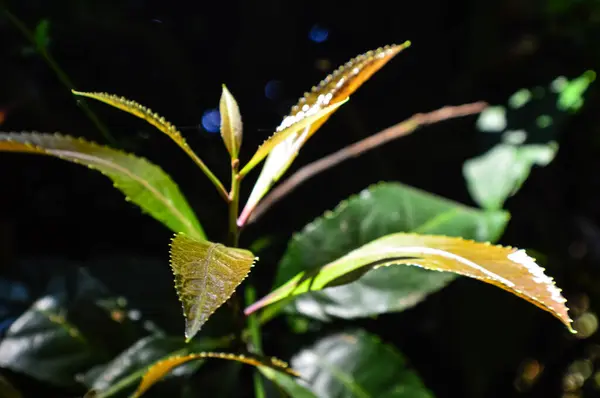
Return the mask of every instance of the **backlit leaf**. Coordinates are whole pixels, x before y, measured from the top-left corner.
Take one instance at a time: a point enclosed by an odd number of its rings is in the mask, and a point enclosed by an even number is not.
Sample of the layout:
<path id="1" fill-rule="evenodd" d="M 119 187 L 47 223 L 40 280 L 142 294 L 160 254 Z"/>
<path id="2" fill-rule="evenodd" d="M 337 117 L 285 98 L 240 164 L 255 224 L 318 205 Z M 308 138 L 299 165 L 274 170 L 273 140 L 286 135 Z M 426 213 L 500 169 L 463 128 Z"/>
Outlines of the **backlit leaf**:
<path id="1" fill-rule="evenodd" d="M 173 369 L 189 361 L 210 358 L 214 358 L 235 361 L 255 366 L 267 366 L 297 377 L 297 373 L 284 362 L 276 358 L 261 358 L 227 353 L 207 352 L 203 352 L 182 356 L 175 356 L 156 363 L 150 367 L 143 377 L 141 382 L 133 396 L 135 398 L 139 397 L 153 385 L 160 380 Z"/>
<path id="2" fill-rule="evenodd" d="M 436 271 L 446 271 L 470 277 L 497 286 L 522 298 L 551 313 L 559 319 L 572 331 L 571 324 L 564 298 L 554 283 L 525 251 L 510 247 L 497 246 L 454 237 L 400 233 L 396 233 L 375 240 L 322 267 L 314 273 L 302 272 L 288 282 L 247 309 L 245 313 L 251 313 L 260 308 L 286 298 L 310 291 L 318 290 L 340 283 L 340 279 L 352 272 L 366 268 L 394 265 L 410 265 Z"/>
<path id="3" fill-rule="evenodd" d="M 342 101 L 323 108 L 315 108 L 314 112 L 304 115 L 289 126 L 279 130 L 261 144 L 251 159 L 244 167 L 240 173 L 244 175 L 246 174 L 265 158 L 271 150 L 291 136 L 302 130 L 310 128 L 311 125 L 317 122 L 321 119 L 334 112 L 335 110 L 346 102 L 348 98 L 347 98 Z"/>
<path id="4" fill-rule="evenodd" d="M 233 293 L 237 287 L 247 276 L 255 260 L 254 254 L 247 250 L 227 247 L 221 244 L 195 239 L 179 233 L 171 242 L 171 265 L 175 278 L 175 285 L 178 296 L 182 304 L 186 320 L 185 335 L 188 341 L 194 336 L 208 319 Z"/>
<path id="5" fill-rule="evenodd" d="M 292 358 L 292 365 L 300 374 L 302 384 L 309 388 L 317 397 L 340 398 L 352 397 L 359 398 L 379 397 L 384 398 L 433 398 L 433 394 L 428 390 L 415 372 L 409 369 L 406 359 L 396 350 L 391 346 L 382 343 L 379 338 L 364 331 L 358 330 L 329 335 L 319 340 L 312 346 L 301 351 Z M 292 395 L 293 398 L 306 396 L 304 395 Z"/>
<path id="6" fill-rule="evenodd" d="M 172 139 L 203 171 L 206 174 L 210 177 L 212 173 L 204 163 L 191 148 L 176 127 L 159 115 L 155 113 L 150 109 L 134 101 L 116 95 L 99 92 L 81 92 L 72 90 L 73 94 L 97 100 L 138 117 L 146 121 L 158 129 Z"/>
<path id="7" fill-rule="evenodd" d="M 278 287 L 300 272 L 311 270 L 328 263 L 373 240 L 392 233 L 405 232 L 458 236 L 479 241 L 497 241 L 502 234 L 509 219 L 509 214 L 504 211 L 485 211 L 473 208 L 400 183 L 394 182 L 374 185 L 342 202 L 333 210 L 314 220 L 292 238 L 279 264 L 274 286 Z M 456 278 L 456 274 L 429 271 L 418 267 L 382 267 L 367 273 L 350 283 L 298 296 L 287 309 L 325 322 L 333 317 L 348 319 L 371 316 L 389 312 L 402 311 L 419 303 L 432 293 L 444 287 Z"/>
<path id="8" fill-rule="evenodd" d="M 278 132 L 284 130 L 308 115 L 310 115 L 323 108 L 344 101 L 376 72 L 401 51 L 410 46 L 408 41 L 400 45 L 390 45 L 359 55 L 340 67 L 303 96 L 277 128 Z M 333 112 L 313 122 L 306 128 L 300 129 L 288 136 L 271 150 L 240 218 L 245 221 L 260 200 L 287 170 L 297 155 L 299 150 L 304 144 L 326 121 Z"/>
<path id="9" fill-rule="evenodd" d="M 114 182 L 114 186 L 123 192 L 128 200 L 139 206 L 146 212 L 175 232 L 184 232 L 189 235 L 198 238 L 205 238 L 204 233 L 193 212 L 178 187 L 172 180 L 161 168 L 142 158 L 77 138 L 55 134 L 21 133 L 0 133 L 0 151 L 19 152 L 50 155 L 82 165 L 98 171 L 108 177 Z"/>
<path id="10" fill-rule="evenodd" d="M 243 136 L 243 126 L 240 111 L 237 103 L 235 99 L 224 84 L 220 101 L 221 129 L 221 135 L 227 149 L 232 159 L 237 159 Z"/>

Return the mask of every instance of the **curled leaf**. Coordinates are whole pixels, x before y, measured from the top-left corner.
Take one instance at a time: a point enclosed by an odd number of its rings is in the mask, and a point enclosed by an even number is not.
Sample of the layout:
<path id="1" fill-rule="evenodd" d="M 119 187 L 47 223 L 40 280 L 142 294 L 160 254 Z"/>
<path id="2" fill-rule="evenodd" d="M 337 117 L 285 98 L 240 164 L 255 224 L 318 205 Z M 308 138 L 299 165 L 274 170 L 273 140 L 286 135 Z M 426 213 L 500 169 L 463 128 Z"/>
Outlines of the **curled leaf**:
<path id="1" fill-rule="evenodd" d="M 149 389 L 153 385 L 160 380 L 173 369 L 189 361 L 210 358 L 214 358 L 235 361 L 259 367 L 267 367 L 295 376 L 299 376 L 293 369 L 289 368 L 288 364 L 276 358 L 264 358 L 226 353 L 210 352 L 204 352 L 181 356 L 175 356 L 158 362 L 150 367 L 143 377 L 141 382 L 133 396 L 133 398 L 139 397 Z"/>
<path id="2" fill-rule="evenodd" d="M 0 151 L 19 152 L 50 155 L 82 165 L 98 171 L 107 176 L 114 182 L 114 186 L 123 192 L 128 200 L 139 206 L 146 212 L 175 232 L 184 232 L 189 235 L 198 238 L 205 238 L 204 233 L 193 212 L 177 186 L 167 174 L 159 167 L 142 158 L 77 138 L 56 134 L 22 133 L 0 133 Z"/>
<path id="3" fill-rule="evenodd" d="M 175 278 L 175 287 L 183 308 L 186 319 L 185 336 L 188 341 L 194 336 L 213 313 L 232 295 L 235 290 L 246 277 L 254 263 L 255 258 L 251 251 L 227 247 L 221 244 L 195 239 L 179 233 L 173 239 L 171 245 L 171 265 Z"/>
<path id="4" fill-rule="evenodd" d="M 310 291 L 317 291 L 340 283 L 344 276 L 359 270 L 399 264 L 416 266 L 435 271 L 444 271 L 470 277 L 497 286 L 518 296 L 549 312 L 559 319 L 574 333 L 565 300 L 551 278 L 545 275 L 544 271 L 525 251 L 510 247 L 499 246 L 453 237 L 404 233 L 395 233 L 375 240 L 320 268 L 315 272 L 301 272 L 279 288 L 246 309 L 246 315 L 272 303 Z"/>
<path id="5" fill-rule="evenodd" d="M 220 101 L 221 129 L 221 135 L 225 145 L 232 159 L 237 159 L 241 145 L 243 136 L 243 126 L 240 111 L 237 103 L 235 99 L 224 84 Z"/>
<path id="6" fill-rule="evenodd" d="M 245 175 L 268 155 L 271 150 L 281 143 L 285 141 L 288 137 L 292 136 L 302 130 L 309 129 L 312 124 L 332 113 L 340 106 L 348 100 L 348 97 L 342 101 L 323 108 L 314 108 L 314 112 L 304 114 L 288 126 L 282 129 L 280 129 L 259 146 L 259 147 L 249 162 L 245 165 L 240 174 Z"/>
<path id="7" fill-rule="evenodd" d="M 284 118 L 277 130 L 278 132 L 286 129 L 311 114 L 325 107 L 343 102 L 367 80 L 396 55 L 404 49 L 410 46 L 410 41 L 402 44 L 386 46 L 373 51 L 369 51 L 354 58 L 339 68 L 305 94 L 291 110 L 290 114 Z M 240 218 L 243 224 L 257 204 L 279 178 L 284 174 L 298 154 L 299 150 L 304 144 L 326 121 L 333 112 L 326 115 L 312 122 L 307 128 L 299 129 L 285 137 L 270 152 Z"/>

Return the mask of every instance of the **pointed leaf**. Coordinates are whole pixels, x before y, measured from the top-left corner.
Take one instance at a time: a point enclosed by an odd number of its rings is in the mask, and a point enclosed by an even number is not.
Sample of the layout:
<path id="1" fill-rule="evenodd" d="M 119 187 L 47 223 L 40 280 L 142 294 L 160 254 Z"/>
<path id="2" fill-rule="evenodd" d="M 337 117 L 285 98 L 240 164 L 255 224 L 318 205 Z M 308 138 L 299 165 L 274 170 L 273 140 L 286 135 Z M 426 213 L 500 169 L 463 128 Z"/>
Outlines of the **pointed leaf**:
<path id="1" fill-rule="evenodd" d="M 224 84 L 220 101 L 221 129 L 221 135 L 227 149 L 232 159 L 237 159 L 241 145 L 243 136 L 243 126 L 240 111 L 237 103 L 235 99 Z"/>
<path id="2" fill-rule="evenodd" d="M 434 398 L 433 394 L 428 390 L 415 372 L 409 369 L 406 359 L 393 347 L 382 343 L 379 338 L 364 331 L 359 330 L 330 335 L 317 341 L 314 345 L 301 351 L 292 358 L 293 367 L 299 372 L 303 383 L 318 397 L 339 398 L 351 397 L 362 398 L 376 397 L 387 398 Z"/>
<path id="3" fill-rule="evenodd" d="M 214 358 L 235 361 L 255 366 L 267 366 L 292 375 L 297 376 L 297 373 L 284 362 L 276 358 L 257 358 L 243 355 L 239 355 L 227 353 L 209 352 L 204 352 L 181 356 L 175 356 L 156 363 L 150 367 L 143 377 L 141 382 L 133 396 L 133 398 L 139 397 L 153 385 L 160 380 L 173 369 L 189 361 L 210 358 Z"/>
<path id="4" fill-rule="evenodd" d="M 289 115 L 284 118 L 277 131 L 290 127 L 300 119 L 328 106 L 344 101 L 375 73 L 401 51 L 410 46 L 410 41 L 402 44 L 386 46 L 373 51 L 369 51 L 354 58 L 321 81 L 319 85 L 312 88 L 311 92 L 306 93 L 292 109 Z M 294 133 L 288 136 L 274 148 L 270 152 L 241 216 L 242 221 L 246 219 L 260 200 L 287 170 L 297 155 L 299 150 L 304 144 L 326 121 L 333 112 L 309 124 L 311 125 L 304 129 L 299 129 Z"/>
<path id="5" fill-rule="evenodd" d="M 21 133 L 0 133 L 0 151 L 21 152 L 37 154 L 50 155 L 82 165 L 98 171 L 111 179 L 116 187 L 124 193 L 128 200 L 141 207 L 146 212 L 175 232 L 184 232 L 197 238 L 204 238 L 204 233 L 193 212 L 178 187 L 166 173 L 159 167 L 142 158 L 77 138 L 55 134 Z"/>
<path id="6" fill-rule="evenodd" d="M 315 112 L 308 113 L 289 125 L 289 126 L 279 130 L 261 144 L 249 162 L 245 165 L 240 174 L 245 175 L 266 157 L 273 148 L 284 141 L 291 136 L 302 130 L 307 129 L 312 125 L 336 110 L 339 107 L 345 103 L 349 98 L 344 99 L 344 100 L 321 109 L 315 108 Z"/>
<path id="7" fill-rule="evenodd" d="M 509 213 L 502 211 L 487 212 L 467 206 L 403 184 L 393 182 L 374 185 L 351 197 L 309 224 L 292 238 L 278 268 L 275 280 L 275 287 L 282 285 L 299 272 L 312 270 L 321 265 L 326 264 L 375 239 L 397 232 L 410 232 L 458 236 L 479 241 L 497 241 L 502 234 L 509 219 Z M 367 273 L 351 283 L 305 294 L 297 297 L 288 309 L 316 319 L 326 321 L 333 317 L 348 319 L 371 316 L 394 311 L 402 311 L 419 303 L 432 293 L 442 288 L 455 279 L 455 274 L 430 271 L 416 267 L 382 267 Z"/>
<path id="8" fill-rule="evenodd" d="M 171 244 L 171 265 L 175 278 L 175 285 L 179 299 L 182 303 L 186 322 L 185 335 L 188 341 L 194 336 L 213 313 L 232 295 L 235 290 L 246 277 L 254 263 L 255 258 L 251 251 L 227 247 L 221 244 L 191 238 L 183 234 L 177 234 Z"/>
<path id="9" fill-rule="evenodd" d="M 340 278 L 365 268 L 400 264 L 416 266 L 435 271 L 446 271 L 480 280 L 495 285 L 520 297 L 551 313 L 559 319 L 573 332 L 565 300 L 551 278 L 544 274 L 544 270 L 522 250 L 509 247 L 497 246 L 454 237 L 397 233 L 377 239 L 322 267 L 315 273 L 301 273 L 279 288 L 247 309 L 248 314 L 260 308 L 286 298 L 310 291 L 320 290 L 340 282 Z"/>

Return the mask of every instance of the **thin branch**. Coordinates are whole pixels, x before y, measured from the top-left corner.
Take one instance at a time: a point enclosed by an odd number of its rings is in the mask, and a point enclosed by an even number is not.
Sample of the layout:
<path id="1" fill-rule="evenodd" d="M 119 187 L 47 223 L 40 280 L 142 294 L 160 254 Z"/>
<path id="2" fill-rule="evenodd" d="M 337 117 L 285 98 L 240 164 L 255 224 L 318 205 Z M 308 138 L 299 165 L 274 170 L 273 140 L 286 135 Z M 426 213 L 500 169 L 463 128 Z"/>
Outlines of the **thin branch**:
<path id="1" fill-rule="evenodd" d="M 254 222 L 276 203 L 291 192 L 301 184 L 312 177 L 344 161 L 361 155 L 366 152 L 398 138 L 408 135 L 420 127 L 450 119 L 479 113 L 489 105 L 482 101 L 456 106 L 447 106 L 428 113 L 419 113 L 404 121 L 379 132 L 305 166 L 300 169 L 269 193 L 258 205 L 248 219 L 247 224 Z"/>

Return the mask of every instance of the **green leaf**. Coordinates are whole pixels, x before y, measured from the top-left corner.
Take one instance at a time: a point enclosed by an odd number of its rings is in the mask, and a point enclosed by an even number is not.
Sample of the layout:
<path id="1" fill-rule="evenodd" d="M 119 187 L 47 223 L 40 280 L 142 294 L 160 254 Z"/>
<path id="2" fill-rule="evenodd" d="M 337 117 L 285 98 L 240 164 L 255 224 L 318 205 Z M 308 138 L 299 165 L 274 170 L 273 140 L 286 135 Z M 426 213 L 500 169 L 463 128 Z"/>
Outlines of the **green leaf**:
<path id="1" fill-rule="evenodd" d="M 160 380 L 173 369 L 188 362 L 202 359 L 213 358 L 234 361 L 254 366 L 267 366 L 280 371 L 289 373 L 293 375 L 297 375 L 286 363 L 275 358 L 257 358 L 244 355 L 239 355 L 227 353 L 207 352 L 195 353 L 187 355 L 180 355 L 171 357 L 160 361 L 151 366 L 144 375 L 141 382 L 132 397 L 137 398 L 147 391 L 150 387 Z"/>
<path id="2" fill-rule="evenodd" d="M 317 397 L 340 398 L 344 397 L 365 398 L 433 398 L 433 394 L 425 387 L 416 373 L 410 369 L 405 358 L 391 346 L 382 343 L 379 338 L 364 331 L 359 330 L 342 333 L 333 334 L 319 340 L 312 346 L 301 351 L 292 358 L 292 364 L 297 369 L 305 383 Z"/>
<path id="3" fill-rule="evenodd" d="M 179 188 L 165 172 L 159 167 L 142 158 L 77 138 L 55 134 L 23 133 L 0 133 L 0 151 L 19 152 L 54 156 L 75 163 L 86 166 L 100 172 L 111 179 L 116 187 L 126 195 L 126 199 L 141 207 L 146 212 L 175 232 L 184 232 L 189 235 L 198 238 L 204 238 L 205 234 Z"/>
<path id="4" fill-rule="evenodd" d="M 310 291 L 319 290 L 345 282 L 348 274 L 377 267 L 395 265 L 410 265 L 436 271 L 446 271 L 473 278 L 494 285 L 528 301 L 558 318 L 574 333 L 565 303 L 566 301 L 554 283 L 525 251 L 510 247 L 497 246 L 454 237 L 400 233 L 395 233 L 375 240 L 322 267 L 315 272 L 302 272 L 285 284 L 247 309 L 245 313 L 251 313 L 257 309 L 284 299 Z"/>
<path id="5" fill-rule="evenodd" d="M 489 210 L 498 210 L 502 208 L 506 200 L 517 192 L 528 177 L 533 165 L 545 166 L 553 160 L 558 148 L 555 142 L 547 144 L 535 144 L 515 145 L 503 143 L 497 145 L 486 153 L 465 162 L 463 166 L 463 172 L 470 193 L 474 200 L 482 207 Z"/>
<path id="6" fill-rule="evenodd" d="M 562 111 L 569 111 L 574 112 L 579 110 L 583 104 L 583 95 L 591 83 L 595 81 L 596 77 L 596 73 L 591 70 L 587 71 L 579 77 L 563 84 L 559 89 L 559 96 L 557 100 L 557 108 Z"/>
<path id="7" fill-rule="evenodd" d="M 224 342 L 213 339 L 202 339 L 189 345 L 179 338 L 156 336 L 148 336 L 138 341 L 107 364 L 88 371 L 84 377 L 84 384 L 88 387 L 97 391 L 99 398 L 106 398 L 116 394 L 123 389 L 129 388 L 133 391 L 137 383 L 155 362 L 165 360 L 174 356 L 186 355 L 195 350 L 207 350 L 214 349 L 224 346 Z M 197 362 L 189 366 L 187 373 L 195 371 L 202 362 Z"/>
<path id="8" fill-rule="evenodd" d="M 243 128 L 241 116 L 238 105 L 235 99 L 224 84 L 222 90 L 222 95 L 220 101 L 221 129 L 221 135 L 227 149 L 232 159 L 237 159 L 241 145 L 243 136 Z"/>
<path id="9" fill-rule="evenodd" d="M 283 142 L 289 137 L 305 129 L 310 128 L 310 126 L 331 113 L 346 102 L 348 98 L 344 100 L 321 109 L 316 109 L 315 112 L 309 113 L 297 119 L 287 127 L 278 130 L 270 137 L 261 144 L 249 162 L 245 165 L 240 173 L 241 175 L 245 175 L 264 159 L 277 145 Z"/>
<path id="10" fill-rule="evenodd" d="M 281 131 L 293 125 L 307 116 L 311 115 L 327 106 L 334 105 L 344 101 L 375 73 L 400 52 L 411 45 L 407 40 L 404 44 L 386 46 L 373 51 L 369 51 L 354 58 L 339 68 L 302 97 L 296 105 L 292 107 L 290 114 L 284 118 L 277 131 Z M 280 140 L 275 147 L 270 150 L 262 170 L 240 217 L 242 226 L 261 199 L 286 171 L 298 154 L 299 150 L 314 133 L 326 122 L 333 112 L 313 121 L 306 128 L 298 129 Z"/>
<path id="11" fill-rule="evenodd" d="M 298 383 L 296 379 L 286 374 L 264 366 L 259 366 L 258 369 L 266 378 L 270 380 L 286 392 L 290 398 L 316 398 L 318 397 L 306 387 Z"/>
<path id="12" fill-rule="evenodd" d="M 279 265 L 274 286 L 280 286 L 300 272 L 313 270 L 320 265 L 326 264 L 373 240 L 394 232 L 412 232 L 458 236 L 481 241 L 496 241 L 502 234 L 509 218 L 508 213 L 502 211 L 484 212 L 399 183 L 382 183 L 371 187 L 343 202 L 334 210 L 315 220 L 293 237 Z M 327 320 L 331 317 L 351 318 L 365 317 L 392 311 L 401 311 L 418 303 L 429 294 L 442 288 L 456 278 L 454 274 L 433 272 L 414 267 L 383 267 L 371 271 L 352 283 L 298 296 L 292 305 L 292 310 L 320 320 Z"/>
<path id="13" fill-rule="evenodd" d="M 18 372 L 26 374 L 38 380 L 66 387 L 75 385 L 74 375 L 102 361 L 102 355 L 90 344 L 80 329 L 71 323 L 67 318 L 67 311 L 62 301 L 53 296 L 47 296 L 36 301 L 32 307 L 18 318 L 10 327 L 0 344 L 0 366 Z"/>
<path id="14" fill-rule="evenodd" d="M 227 247 L 221 244 L 194 239 L 183 234 L 177 234 L 171 244 L 171 265 L 175 278 L 175 285 L 179 299 L 182 303 L 186 320 L 185 335 L 188 341 L 194 336 L 213 313 L 232 295 L 235 290 L 247 276 L 255 260 L 254 254 L 247 250 Z"/>
<path id="15" fill-rule="evenodd" d="M 35 29 L 34 35 L 35 43 L 39 50 L 45 51 L 47 48 L 50 41 L 49 34 L 50 22 L 46 19 L 41 20 Z"/>

